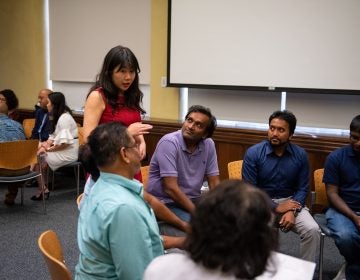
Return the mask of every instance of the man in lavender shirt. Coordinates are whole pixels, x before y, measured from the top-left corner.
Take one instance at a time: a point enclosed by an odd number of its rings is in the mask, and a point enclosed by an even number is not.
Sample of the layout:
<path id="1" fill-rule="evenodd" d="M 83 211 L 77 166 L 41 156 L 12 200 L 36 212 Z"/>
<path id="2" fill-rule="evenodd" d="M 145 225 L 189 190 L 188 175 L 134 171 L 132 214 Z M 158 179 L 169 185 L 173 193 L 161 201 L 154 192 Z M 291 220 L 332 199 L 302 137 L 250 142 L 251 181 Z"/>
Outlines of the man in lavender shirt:
<path id="1" fill-rule="evenodd" d="M 195 105 L 190 107 L 183 124 L 181 130 L 163 136 L 158 143 L 150 163 L 150 170 L 147 191 L 158 198 L 162 202 L 179 217 L 185 221 L 190 221 L 190 214 L 195 208 L 194 203 L 201 193 L 202 183 L 206 180 L 210 189 L 216 186 L 219 182 L 219 172 L 214 141 L 210 138 L 216 127 L 216 118 L 211 114 L 211 110 L 200 105 Z"/>

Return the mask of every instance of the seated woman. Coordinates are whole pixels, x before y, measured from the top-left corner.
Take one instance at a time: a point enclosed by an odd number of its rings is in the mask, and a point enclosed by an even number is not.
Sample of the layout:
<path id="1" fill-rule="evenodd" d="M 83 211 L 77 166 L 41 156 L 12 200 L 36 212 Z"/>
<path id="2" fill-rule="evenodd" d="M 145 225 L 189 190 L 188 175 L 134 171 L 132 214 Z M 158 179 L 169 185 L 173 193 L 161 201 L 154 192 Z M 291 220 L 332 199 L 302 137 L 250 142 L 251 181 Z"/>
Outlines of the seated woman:
<path id="1" fill-rule="evenodd" d="M 48 166 L 54 171 L 57 169 L 78 159 L 78 151 L 79 147 L 78 134 L 78 128 L 76 123 L 72 116 L 70 108 L 66 105 L 65 96 L 60 92 L 53 92 L 48 95 L 48 102 L 47 106 L 51 122 L 51 126 L 49 139 L 45 142 L 42 142 L 38 150 L 41 160 L 43 174 L 46 182 L 46 170 Z M 32 200 L 42 200 L 42 190 L 44 190 L 45 199 L 48 199 L 49 195 L 49 190 L 43 181 L 43 187 L 39 181 L 38 182 L 39 187 L 37 194 L 31 197 Z M 39 170 L 40 166 L 36 164 L 35 169 Z"/>

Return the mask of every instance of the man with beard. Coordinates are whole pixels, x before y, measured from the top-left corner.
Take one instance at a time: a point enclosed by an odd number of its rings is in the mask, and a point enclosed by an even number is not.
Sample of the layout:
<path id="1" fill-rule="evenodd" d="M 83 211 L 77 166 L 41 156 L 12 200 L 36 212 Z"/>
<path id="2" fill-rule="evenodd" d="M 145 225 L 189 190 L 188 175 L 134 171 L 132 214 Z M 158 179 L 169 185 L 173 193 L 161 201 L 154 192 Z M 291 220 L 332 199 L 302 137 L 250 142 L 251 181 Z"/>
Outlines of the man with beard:
<path id="1" fill-rule="evenodd" d="M 181 219 L 188 222 L 190 219 L 190 213 L 194 211 L 194 202 L 200 197 L 203 181 L 207 180 L 210 189 L 216 186 L 219 182 L 219 172 L 214 141 L 210 138 L 216 127 L 216 118 L 212 115 L 210 110 L 200 105 L 195 105 L 190 107 L 184 121 L 181 130 L 163 136 L 159 141 L 150 163 L 150 170 L 147 191 L 156 197 L 162 202 Z"/>
<path id="2" fill-rule="evenodd" d="M 351 122 L 350 127 L 350 144 L 338 149 L 330 154 L 326 160 L 323 180 L 326 186 L 327 195 L 330 207 L 326 213 L 327 224 L 330 229 L 336 245 L 346 261 L 346 265 L 342 267 L 335 279 L 345 279 L 343 272 L 348 280 L 360 279 L 360 115 L 356 115 Z"/>
<path id="3" fill-rule="evenodd" d="M 283 111 L 275 111 L 269 118 L 268 140 L 265 140 L 249 148 L 245 155 L 242 170 L 242 176 L 244 180 L 264 190 L 271 197 L 273 210 L 277 215 L 280 229 L 285 232 L 291 230 L 300 235 L 300 255 L 302 259 L 314 262 L 316 262 L 316 253 L 319 247 L 320 239 L 320 230 L 317 224 L 312 217 L 308 209 L 305 205 L 305 201 L 309 190 L 309 166 L 305 150 L 298 146 L 290 142 L 296 127 L 296 118 L 293 113 L 285 110 Z"/>

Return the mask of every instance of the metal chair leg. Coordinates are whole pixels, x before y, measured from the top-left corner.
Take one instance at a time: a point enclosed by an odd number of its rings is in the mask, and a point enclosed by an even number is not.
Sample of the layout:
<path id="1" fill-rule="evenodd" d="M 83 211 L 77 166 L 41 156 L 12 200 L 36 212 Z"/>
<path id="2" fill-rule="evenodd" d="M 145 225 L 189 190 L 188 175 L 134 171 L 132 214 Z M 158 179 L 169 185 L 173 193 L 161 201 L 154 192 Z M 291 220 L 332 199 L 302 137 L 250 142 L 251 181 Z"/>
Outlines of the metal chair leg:
<path id="1" fill-rule="evenodd" d="M 319 275 L 318 279 L 321 280 L 323 279 L 323 261 L 324 241 L 326 235 L 322 232 L 320 234 L 320 244 L 319 261 Z"/>

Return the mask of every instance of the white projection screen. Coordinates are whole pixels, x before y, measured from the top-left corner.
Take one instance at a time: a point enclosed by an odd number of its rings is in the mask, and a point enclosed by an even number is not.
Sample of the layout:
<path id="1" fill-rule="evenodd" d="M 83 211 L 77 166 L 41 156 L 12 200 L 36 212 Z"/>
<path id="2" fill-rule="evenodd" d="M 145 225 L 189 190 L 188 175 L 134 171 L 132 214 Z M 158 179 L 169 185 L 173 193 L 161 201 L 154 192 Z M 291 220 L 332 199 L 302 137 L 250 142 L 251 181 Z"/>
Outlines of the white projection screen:
<path id="1" fill-rule="evenodd" d="M 168 72 L 167 77 L 169 86 L 187 87 L 230 88 L 296 92 L 360 94 L 360 0 L 221 0 L 169 0 Z"/>

